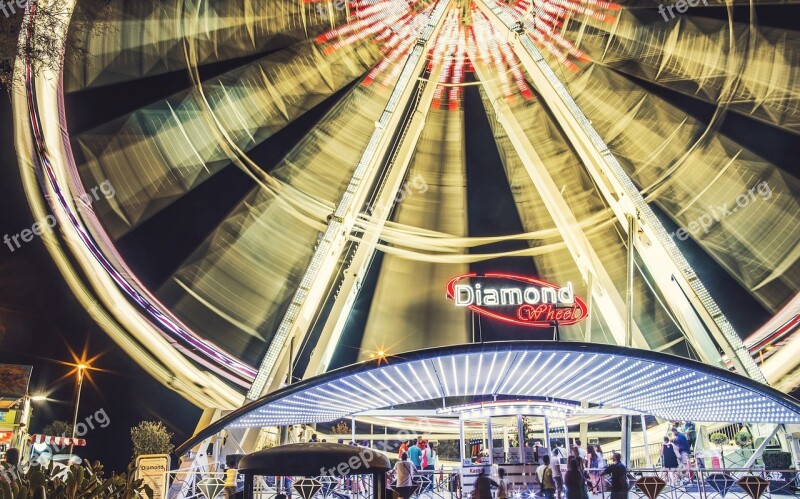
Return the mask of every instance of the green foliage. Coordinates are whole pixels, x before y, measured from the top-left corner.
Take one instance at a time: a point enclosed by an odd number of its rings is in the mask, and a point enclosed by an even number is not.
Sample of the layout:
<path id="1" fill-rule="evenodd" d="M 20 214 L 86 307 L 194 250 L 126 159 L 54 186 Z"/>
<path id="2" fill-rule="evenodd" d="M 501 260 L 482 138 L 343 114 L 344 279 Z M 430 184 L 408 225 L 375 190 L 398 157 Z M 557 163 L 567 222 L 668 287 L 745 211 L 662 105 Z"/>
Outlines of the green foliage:
<path id="1" fill-rule="evenodd" d="M 709 441 L 716 445 L 721 446 L 729 441 L 728 437 L 724 433 L 718 432 L 714 432 L 709 437 Z"/>
<path id="2" fill-rule="evenodd" d="M 161 422 L 149 421 L 142 421 L 135 427 L 131 429 L 131 438 L 133 445 L 134 457 L 141 455 L 152 454 L 168 454 L 172 452 L 174 446 L 171 442 L 172 435 Z"/>
<path id="3" fill-rule="evenodd" d="M 150 487 L 143 484 L 143 480 L 133 479 L 134 464 L 129 465 L 127 474 L 112 474 L 110 478 L 104 479 L 103 466 L 97 461 L 92 464 L 73 465 L 68 468 L 50 463 L 47 467 L 39 466 L 31 466 L 27 473 L 10 481 L 0 480 L 0 499 L 37 499 L 42 496 L 51 499 L 136 499 L 143 493 L 150 499 L 154 496 Z"/>
<path id="4" fill-rule="evenodd" d="M 734 435 L 734 439 L 737 445 L 741 448 L 749 447 L 752 443 L 752 436 L 749 431 L 745 429 L 741 429 Z"/>
<path id="5" fill-rule="evenodd" d="M 71 437 L 72 435 L 73 426 L 69 422 L 60 420 L 53 421 L 42 429 L 42 433 L 45 435 L 54 436 L 62 436 Z"/>
<path id="6" fill-rule="evenodd" d="M 458 440 L 439 440 L 436 449 L 440 459 L 448 461 L 460 461 L 459 442 Z"/>
<path id="7" fill-rule="evenodd" d="M 788 470 L 792 469 L 792 457 L 790 452 L 778 451 L 765 451 L 762 456 L 765 468 L 775 470 Z"/>

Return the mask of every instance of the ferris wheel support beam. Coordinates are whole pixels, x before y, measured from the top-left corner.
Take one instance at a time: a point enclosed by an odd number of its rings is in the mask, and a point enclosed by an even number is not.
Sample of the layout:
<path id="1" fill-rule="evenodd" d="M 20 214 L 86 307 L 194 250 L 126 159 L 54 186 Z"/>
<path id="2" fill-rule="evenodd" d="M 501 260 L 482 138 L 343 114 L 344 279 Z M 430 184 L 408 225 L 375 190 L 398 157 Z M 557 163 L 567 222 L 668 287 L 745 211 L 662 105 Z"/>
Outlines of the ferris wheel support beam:
<path id="1" fill-rule="evenodd" d="M 685 333 L 691 336 L 695 344 L 700 344 L 702 357 L 714 359 L 713 365 L 723 365 L 721 357 L 712 337 L 728 356 L 738 372 L 762 383 L 767 381 L 737 334 L 683 255 L 669 236 L 652 210 L 602 139 L 537 48 L 530 36 L 515 31 L 516 23 L 508 14 L 487 4 L 487 0 L 477 0 L 476 3 L 497 29 L 507 33 L 509 42 L 535 86 L 577 153 L 623 229 L 627 234 L 629 216 L 638 220 L 639 237 L 633 238 L 636 248 Z"/>
<path id="2" fill-rule="evenodd" d="M 479 64 L 474 64 L 475 71 L 491 103 L 498 123 L 503 127 L 533 184 L 542 198 L 547 209 L 566 245 L 585 282 L 592 284 L 589 290 L 594 309 L 600 312 L 606 320 L 617 344 L 627 346 L 626 337 L 626 306 L 611 277 L 583 231 L 577 219 L 524 130 L 514 116 L 506 100 L 491 83 L 493 77 Z M 651 349 L 642 332 L 634 322 L 632 331 L 633 335 L 633 346 L 646 349 Z M 478 59 L 470 54 L 473 61 Z"/>
<path id="3" fill-rule="evenodd" d="M 327 317 L 325 325 L 305 371 L 304 378 L 324 373 L 327 369 L 340 339 L 350 311 L 358 295 L 364 278 L 375 254 L 382 230 L 391 213 L 397 195 L 402 186 L 427 120 L 439 78 L 443 70 L 443 65 L 436 65 L 426 80 L 420 80 L 419 89 L 416 93 L 419 97 L 405 129 L 398 138 L 399 144 L 394 148 L 397 152 L 393 158 L 389 158 L 384 169 L 388 171 L 385 182 L 379 189 L 363 237 L 352 259 L 343 274 L 342 283 L 339 289 L 339 296 Z"/>
<path id="4" fill-rule="evenodd" d="M 406 57 L 400 75 L 362 156 L 358 163 L 343 195 L 329 219 L 328 225 L 293 297 L 280 323 L 247 396 L 251 400 L 257 399 L 267 390 L 271 388 L 276 379 L 281 359 L 286 355 L 286 347 L 291 337 L 298 337 L 298 345 L 311 328 L 315 314 L 324 299 L 325 291 L 337 271 L 340 258 L 345 249 L 361 208 L 364 204 L 376 179 L 381 172 L 379 167 L 387 154 L 394 134 L 413 95 L 417 78 L 425 66 L 429 40 L 434 39 L 443 25 L 452 0 L 438 3 L 431 13 L 429 22 L 414 47 Z"/>

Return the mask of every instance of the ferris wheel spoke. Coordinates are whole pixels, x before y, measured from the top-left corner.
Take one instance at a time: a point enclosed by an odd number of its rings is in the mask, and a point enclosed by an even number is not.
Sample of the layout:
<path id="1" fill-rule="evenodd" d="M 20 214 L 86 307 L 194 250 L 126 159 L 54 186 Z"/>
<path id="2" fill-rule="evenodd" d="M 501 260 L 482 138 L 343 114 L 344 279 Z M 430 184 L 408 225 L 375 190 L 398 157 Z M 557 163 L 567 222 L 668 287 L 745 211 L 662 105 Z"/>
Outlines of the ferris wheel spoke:
<path id="1" fill-rule="evenodd" d="M 179 2 L 171 6 L 165 2 L 114 0 L 109 7 L 114 16 L 103 29 L 103 36 L 96 36 L 93 30 L 82 30 L 87 39 L 79 41 L 86 47 L 85 54 L 77 54 L 77 60 L 65 68 L 65 90 L 69 92 L 128 81 L 173 71 L 184 71 L 189 68 L 279 50 L 311 38 L 330 26 L 331 14 L 322 11 L 314 4 L 289 0 L 246 0 L 242 2 Z M 335 18 L 344 15 L 336 12 Z"/>
<path id="2" fill-rule="evenodd" d="M 685 13 L 674 19 L 674 11 L 633 11 L 623 10 L 616 24 L 609 25 L 588 19 L 583 22 L 570 21 L 565 28 L 572 38 L 581 32 L 581 46 L 595 61 L 621 72 L 710 103 L 727 105 L 729 109 L 793 133 L 800 133 L 800 91 L 794 81 L 792 68 L 800 62 L 800 32 L 768 27 L 757 27 L 751 33 L 751 26 L 742 22 L 729 23 L 726 19 L 703 18 Z"/>
<path id="3" fill-rule="evenodd" d="M 268 138 L 357 78 L 375 61 L 376 53 L 363 46 L 352 46 L 325 57 L 313 43 L 306 42 L 203 83 L 202 90 L 194 87 L 73 138 L 77 149 L 83 154 L 78 168 L 86 184 L 109 182 L 116 191 L 113 197 L 98 199 L 95 209 L 113 237 L 118 238 L 139 225 L 229 164 L 232 153 L 225 142 L 230 139 L 241 151 L 248 151 Z"/>

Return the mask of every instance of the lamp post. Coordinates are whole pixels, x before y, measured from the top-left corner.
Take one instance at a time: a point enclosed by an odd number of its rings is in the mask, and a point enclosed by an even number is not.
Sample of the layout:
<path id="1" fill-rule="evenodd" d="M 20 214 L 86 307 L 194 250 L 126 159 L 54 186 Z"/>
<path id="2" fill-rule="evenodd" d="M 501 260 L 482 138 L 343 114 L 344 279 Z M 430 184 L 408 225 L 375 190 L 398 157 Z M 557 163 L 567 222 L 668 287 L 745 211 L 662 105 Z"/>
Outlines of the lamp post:
<path id="1" fill-rule="evenodd" d="M 76 431 L 78 414 L 83 381 L 85 372 L 90 366 L 83 364 L 77 364 L 77 374 L 78 384 L 77 395 L 73 420 L 71 440 L 70 444 L 69 453 L 71 457 L 73 450 L 73 444 L 72 440 L 74 440 L 76 436 Z"/>

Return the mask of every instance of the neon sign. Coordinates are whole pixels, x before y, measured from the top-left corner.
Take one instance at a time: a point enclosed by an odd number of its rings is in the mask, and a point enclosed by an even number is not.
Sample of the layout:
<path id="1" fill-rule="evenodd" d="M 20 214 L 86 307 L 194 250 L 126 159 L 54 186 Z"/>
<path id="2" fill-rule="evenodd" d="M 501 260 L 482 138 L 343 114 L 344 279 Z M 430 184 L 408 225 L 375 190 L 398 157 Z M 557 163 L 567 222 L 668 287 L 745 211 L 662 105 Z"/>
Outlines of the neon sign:
<path id="1" fill-rule="evenodd" d="M 534 327 L 553 327 L 556 323 L 560 326 L 575 324 L 589 315 L 586 304 L 574 294 L 571 282 L 561 287 L 538 278 L 500 273 L 487 273 L 481 276 L 473 273 L 455 277 L 447 283 L 447 298 L 453 300 L 456 307 L 464 307 L 482 315 L 513 324 Z"/>

